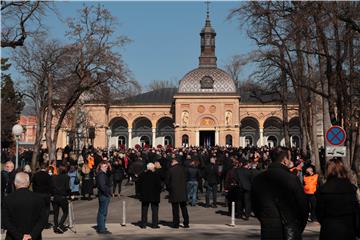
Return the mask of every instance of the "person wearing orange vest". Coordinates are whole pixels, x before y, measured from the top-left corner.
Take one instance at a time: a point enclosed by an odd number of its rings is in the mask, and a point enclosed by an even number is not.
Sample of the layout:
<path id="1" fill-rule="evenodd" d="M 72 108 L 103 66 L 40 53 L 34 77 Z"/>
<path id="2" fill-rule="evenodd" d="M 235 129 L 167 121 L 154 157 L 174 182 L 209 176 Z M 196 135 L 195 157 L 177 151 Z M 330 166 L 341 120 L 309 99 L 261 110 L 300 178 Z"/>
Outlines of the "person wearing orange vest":
<path id="1" fill-rule="evenodd" d="M 306 195 L 310 209 L 310 217 L 309 221 L 311 222 L 315 220 L 316 220 L 315 210 L 316 208 L 316 200 L 315 193 L 317 190 L 319 183 L 319 176 L 316 172 L 315 174 L 315 170 L 314 166 L 311 165 L 306 168 L 305 174 L 303 180 L 304 187 L 304 191 Z"/>

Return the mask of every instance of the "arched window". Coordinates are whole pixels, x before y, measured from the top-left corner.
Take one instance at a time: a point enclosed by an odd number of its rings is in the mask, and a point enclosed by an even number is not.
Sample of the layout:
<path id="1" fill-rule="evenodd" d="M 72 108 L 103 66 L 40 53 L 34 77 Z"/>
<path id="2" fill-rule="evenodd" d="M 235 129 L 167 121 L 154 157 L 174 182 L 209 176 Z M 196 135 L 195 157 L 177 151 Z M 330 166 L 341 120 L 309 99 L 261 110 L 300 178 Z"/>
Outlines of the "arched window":
<path id="1" fill-rule="evenodd" d="M 164 144 L 165 146 L 170 145 L 172 145 L 172 137 L 170 136 L 165 136 L 164 140 Z"/>
<path id="2" fill-rule="evenodd" d="M 189 136 L 185 134 L 185 135 L 182 136 L 182 146 L 186 146 L 185 147 L 189 146 Z"/>
<path id="3" fill-rule="evenodd" d="M 226 135 L 226 145 L 228 146 L 232 146 L 232 135 L 228 134 L 230 135 Z"/>

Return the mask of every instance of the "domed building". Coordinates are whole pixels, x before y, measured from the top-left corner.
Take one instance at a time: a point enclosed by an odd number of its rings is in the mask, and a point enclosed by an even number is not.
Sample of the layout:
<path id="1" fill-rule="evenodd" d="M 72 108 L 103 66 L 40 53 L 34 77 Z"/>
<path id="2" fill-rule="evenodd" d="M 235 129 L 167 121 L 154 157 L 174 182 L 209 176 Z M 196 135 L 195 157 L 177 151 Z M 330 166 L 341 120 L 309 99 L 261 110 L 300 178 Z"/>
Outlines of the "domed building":
<path id="1" fill-rule="evenodd" d="M 275 101 L 260 102 L 257 98 L 252 98 L 250 92 L 241 92 L 230 75 L 223 70 L 217 67 L 217 60 L 215 52 L 215 41 L 216 33 L 212 27 L 208 13 L 207 15 L 204 28 L 200 31 L 201 47 L 198 67 L 186 73 L 179 83 L 179 88 L 166 88 L 144 93 L 124 99 L 120 103 L 111 105 L 107 112 L 105 104 L 86 104 L 85 108 L 89 116 L 89 123 L 90 127 L 88 133 L 85 137 L 87 143 L 91 143 L 98 147 L 105 147 L 109 145 L 116 148 L 121 147 L 133 147 L 137 144 L 155 146 L 160 145 L 164 146 L 171 145 L 176 147 L 185 146 L 212 146 L 216 145 L 225 146 L 261 146 L 266 145 L 275 146 L 284 144 L 281 104 Z M 289 116 L 291 144 L 295 146 L 300 146 L 300 130 L 297 105 L 295 101 L 289 108 Z M 65 127 L 59 139 L 59 145 L 64 146 L 70 142 Z M 111 137 L 106 135 L 106 129 L 111 129 Z"/>

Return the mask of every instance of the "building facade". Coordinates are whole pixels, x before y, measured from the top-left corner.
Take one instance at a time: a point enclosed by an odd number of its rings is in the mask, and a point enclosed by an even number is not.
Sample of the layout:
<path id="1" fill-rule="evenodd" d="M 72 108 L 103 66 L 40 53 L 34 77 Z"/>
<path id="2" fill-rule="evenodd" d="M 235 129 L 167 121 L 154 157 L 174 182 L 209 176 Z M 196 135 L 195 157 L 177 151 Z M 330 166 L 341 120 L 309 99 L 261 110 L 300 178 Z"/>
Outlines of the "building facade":
<path id="1" fill-rule="evenodd" d="M 250 93 L 240 91 L 231 76 L 223 70 L 217 67 L 217 59 L 215 53 L 215 41 L 216 33 L 212 27 L 208 15 L 204 27 L 200 33 L 201 52 L 198 67 L 188 72 L 179 82 L 179 88 L 168 88 L 156 90 L 125 99 L 118 104 L 111 105 L 107 112 L 105 104 L 84 104 L 84 110 L 88 116 L 90 128 L 83 132 L 82 138 L 82 144 L 92 144 L 97 147 L 133 147 L 137 144 L 155 146 L 160 145 L 164 146 L 171 145 L 176 147 L 185 146 L 215 145 L 226 146 L 261 146 L 266 145 L 275 146 L 284 144 L 281 106 L 279 102 L 262 103 L 258 99 L 252 98 Z M 298 115 L 298 107 L 295 103 L 289 106 L 290 139 L 293 146 L 300 146 L 300 125 Z M 63 127 L 58 144 L 63 147 L 69 143 L 68 129 Z M 111 137 L 106 135 L 106 129 L 112 129 Z"/>

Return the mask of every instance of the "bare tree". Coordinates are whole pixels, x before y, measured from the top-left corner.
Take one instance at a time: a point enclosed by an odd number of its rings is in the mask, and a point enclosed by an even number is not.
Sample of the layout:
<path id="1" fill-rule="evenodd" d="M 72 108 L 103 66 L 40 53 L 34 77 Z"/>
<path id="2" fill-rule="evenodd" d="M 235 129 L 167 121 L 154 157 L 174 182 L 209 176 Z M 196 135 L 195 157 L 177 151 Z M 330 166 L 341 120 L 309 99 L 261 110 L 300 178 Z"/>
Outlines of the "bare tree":
<path id="1" fill-rule="evenodd" d="M 347 166 L 359 165 L 354 163 L 359 159 L 357 145 L 359 121 L 359 89 L 357 84 L 359 76 L 356 69 L 359 69 L 359 44 L 360 36 L 357 28 L 360 17 L 358 13 L 360 9 L 360 4 L 355 2 L 249 2 L 243 4 L 240 8 L 232 10 L 230 17 L 240 17 L 242 22 L 250 22 L 249 36 L 257 43 L 264 56 L 272 56 L 267 59 L 266 72 L 274 66 L 278 66 L 279 76 L 285 73 L 290 82 L 298 101 L 300 118 L 303 136 L 311 150 L 311 155 L 317 167 L 319 166 L 317 147 L 318 147 L 316 122 L 322 117 L 325 131 L 332 124 L 343 126 L 347 133 L 346 145 L 350 156 L 344 159 Z"/>
<path id="2" fill-rule="evenodd" d="M 148 88 L 149 91 L 157 90 L 165 88 L 176 88 L 178 85 L 175 80 L 171 81 L 172 80 L 153 80 L 149 83 Z"/>
<path id="3" fill-rule="evenodd" d="M 15 48 L 19 46 L 23 46 L 25 41 L 28 36 L 36 34 L 41 30 L 41 17 L 45 15 L 45 9 L 50 7 L 48 2 L 40 1 L 1 1 L 1 13 L 2 17 L 1 30 L 1 47 L 3 48 L 8 47 Z"/>
<path id="4" fill-rule="evenodd" d="M 241 55 L 236 55 L 232 56 L 227 64 L 225 64 L 224 68 L 227 73 L 229 73 L 233 80 L 236 82 L 237 86 L 239 85 L 240 79 L 240 74 L 243 69 L 245 65 L 252 62 L 257 56 L 257 52 L 255 51 L 254 51 L 247 54 Z"/>
<path id="5" fill-rule="evenodd" d="M 98 90 L 103 86 L 107 86 L 115 91 L 123 92 L 131 85 L 136 89 L 137 83 L 129 77 L 130 73 L 119 54 L 112 50 L 116 47 L 123 47 L 127 41 L 126 37 L 113 37 L 114 19 L 107 10 L 99 5 L 95 7 L 85 7 L 81 10 L 79 19 L 68 19 L 69 28 L 68 35 L 73 42 L 64 46 L 45 38 L 35 40 L 29 48 L 20 49 L 15 57 L 18 66 L 23 74 L 31 80 L 29 86 L 30 94 L 37 106 L 38 123 L 37 144 L 42 140 L 44 125 L 45 131 L 46 144 L 49 151 L 49 159 L 54 161 L 58 137 L 62 127 L 67 121 L 68 116 L 79 101 L 92 95 L 101 94 Z"/>
<path id="6" fill-rule="evenodd" d="M 129 41 L 128 38 L 121 36 L 114 36 L 114 28 L 116 25 L 116 21 L 109 11 L 100 5 L 95 6 L 84 6 L 80 11 L 79 17 L 68 19 L 68 27 L 67 36 L 74 42 L 64 47 L 64 54 L 61 60 L 61 71 L 63 74 L 61 81 L 55 81 L 52 77 L 48 78 L 48 86 L 49 90 L 48 94 L 46 138 L 50 159 L 55 159 L 55 152 L 59 133 L 63 122 L 68 112 L 77 102 L 82 95 L 102 85 L 107 85 L 115 89 L 121 89 L 126 85 L 134 82 L 128 80 L 129 72 L 124 63 L 120 54 L 114 51 L 115 48 L 122 47 Z M 56 109 L 56 117 L 51 113 Z M 50 90 L 56 88 L 56 92 Z"/>
<path id="7" fill-rule="evenodd" d="M 37 162 L 40 150 L 42 146 L 42 141 L 44 134 L 44 124 L 46 120 L 46 113 L 49 94 L 48 93 L 48 80 L 49 76 L 56 76 L 60 75 L 56 72 L 58 68 L 58 62 L 63 53 L 61 45 L 55 41 L 49 41 L 42 37 L 43 38 L 38 38 L 14 52 L 13 58 L 16 64 L 16 68 L 23 77 L 23 93 L 32 103 L 36 117 L 36 130 L 33 156 L 32 159 L 32 169 L 36 169 Z"/>

